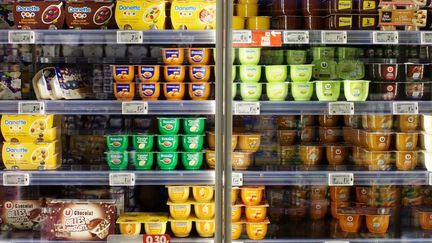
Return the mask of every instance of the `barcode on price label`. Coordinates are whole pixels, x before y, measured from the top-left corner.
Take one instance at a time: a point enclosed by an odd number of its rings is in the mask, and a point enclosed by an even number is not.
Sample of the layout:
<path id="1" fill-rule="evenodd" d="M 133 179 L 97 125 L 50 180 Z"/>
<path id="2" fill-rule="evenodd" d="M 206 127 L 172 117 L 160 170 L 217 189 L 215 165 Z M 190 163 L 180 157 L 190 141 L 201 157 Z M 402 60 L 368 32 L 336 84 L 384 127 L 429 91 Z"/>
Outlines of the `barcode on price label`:
<path id="1" fill-rule="evenodd" d="M 376 44 L 398 44 L 399 42 L 399 36 L 397 31 L 374 31 L 373 34 L 373 43 Z"/>
<path id="2" fill-rule="evenodd" d="M 28 173 L 14 172 L 8 172 L 3 174 L 3 185 L 6 186 L 29 186 L 30 182 L 29 174 Z"/>
<path id="3" fill-rule="evenodd" d="M 243 173 L 233 172 L 232 175 L 232 186 L 243 186 Z"/>
<path id="4" fill-rule="evenodd" d="M 393 105 L 393 114 L 396 115 L 415 115 L 419 113 L 419 111 L 418 102 L 394 102 Z"/>
<path id="5" fill-rule="evenodd" d="M 167 234 L 163 235 L 156 235 L 144 234 L 143 237 L 143 243 L 169 243 L 171 242 L 170 235 Z"/>
<path id="6" fill-rule="evenodd" d="M 45 104 L 44 102 L 34 101 L 22 101 L 18 102 L 18 113 L 21 114 L 34 114 L 36 115 L 45 114 Z"/>
<path id="7" fill-rule="evenodd" d="M 329 173 L 328 178 L 328 185 L 331 186 L 353 186 L 354 182 L 354 174 L 352 173 Z"/>
<path id="8" fill-rule="evenodd" d="M 331 102 L 333 103 L 329 103 L 329 114 L 332 115 L 353 115 L 355 112 L 354 103 L 352 102 Z"/>
<path id="9" fill-rule="evenodd" d="M 232 42 L 235 44 L 248 44 L 252 43 L 252 31 L 248 30 L 243 30 L 237 31 L 239 30 L 234 30 L 232 34 Z"/>
<path id="10" fill-rule="evenodd" d="M 286 44 L 308 44 L 309 42 L 309 31 L 284 31 L 283 34 L 283 43 Z"/>
<path id="11" fill-rule="evenodd" d="M 110 173 L 109 176 L 109 185 L 112 186 L 134 186 L 135 184 L 135 174 L 133 173 Z"/>
<path id="12" fill-rule="evenodd" d="M 34 44 L 35 42 L 35 32 L 33 31 L 25 31 L 19 30 L 21 31 L 9 31 L 8 34 L 8 43 L 11 44 Z"/>
<path id="13" fill-rule="evenodd" d="M 421 32 L 421 44 L 425 45 L 425 44 L 429 45 L 432 44 L 432 32 Z"/>
<path id="14" fill-rule="evenodd" d="M 148 104 L 147 102 L 135 101 L 132 101 L 128 102 L 123 102 L 122 105 L 122 114 L 125 115 L 139 115 L 148 114 Z"/>
<path id="15" fill-rule="evenodd" d="M 143 43 L 143 32 L 141 31 L 119 30 L 121 31 L 117 31 L 117 43 L 120 44 L 139 44 Z"/>
<path id="16" fill-rule="evenodd" d="M 322 31 L 321 36 L 321 42 L 324 44 L 346 44 L 347 42 L 347 32 L 345 31 Z"/>
<path id="17" fill-rule="evenodd" d="M 234 103 L 234 115 L 260 115 L 260 103 L 258 102 L 238 102 Z"/>

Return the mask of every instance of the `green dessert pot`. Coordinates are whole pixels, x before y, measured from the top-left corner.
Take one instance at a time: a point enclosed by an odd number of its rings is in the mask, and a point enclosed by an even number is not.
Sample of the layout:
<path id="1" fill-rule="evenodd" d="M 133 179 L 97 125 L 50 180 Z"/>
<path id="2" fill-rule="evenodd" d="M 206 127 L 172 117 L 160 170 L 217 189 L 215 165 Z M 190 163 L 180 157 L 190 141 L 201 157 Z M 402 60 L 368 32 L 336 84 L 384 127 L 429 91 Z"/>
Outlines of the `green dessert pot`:
<path id="1" fill-rule="evenodd" d="M 154 135 L 138 134 L 137 135 L 133 135 L 132 137 L 134 149 L 139 152 L 149 152 L 152 150 L 154 142 Z"/>
<path id="2" fill-rule="evenodd" d="M 241 82 L 252 83 L 256 83 L 260 81 L 261 77 L 261 71 L 262 67 L 258 65 L 242 65 L 240 66 L 239 67 L 239 73 Z"/>
<path id="3" fill-rule="evenodd" d="M 305 64 L 307 59 L 307 51 L 303 50 L 288 50 L 287 53 L 287 63 L 290 65 L 294 65 Z"/>
<path id="4" fill-rule="evenodd" d="M 180 126 L 180 118 L 159 118 L 158 116 L 158 126 L 159 130 L 162 135 L 174 135 L 178 134 Z"/>
<path id="5" fill-rule="evenodd" d="M 186 134 L 203 134 L 205 128 L 205 124 L 206 118 L 183 118 L 183 128 Z"/>
<path id="6" fill-rule="evenodd" d="M 268 65 L 282 65 L 284 60 L 284 50 L 282 49 L 266 48 L 261 50 L 261 59 L 263 64 Z"/>
<path id="7" fill-rule="evenodd" d="M 336 61 L 332 60 L 314 60 L 312 63 L 314 64 L 313 73 L 313 77 L 318 80 L 333 80 L 338 78 L 336 70 L 337 65 Z"/>
<path id="8" fill-rule="evenodd" d="M 270 83 L 266 84 L 266 92 L 268 97 L 270 101 L 284 101 L 288 95 L 288 91 L 289 87 L 287 86 L 290 84 L 286 83 Z"/>
<path id="9" fill-rule="evenodd" d="M 281 83 L 286 81 L 287 79 L 287 72 L 288 74 L 287 66 L 283 65 L 267 65 L 269 66 L 265 66 L 265 72 L 266 80 L 270 83 L 274 83 L 276 82 Z"/>
<path id="10" fill-rule="evenodd" d="M 245 65 L 256 65 L 259 63 L 261 54 L 261 48 L 239 48 L 238 53 L 240 64 Z"/>
<path id="11" fill-rule="evenodd" d="M 310 64 L 307 64 L 303 65 L 290 65 L 290 76 L 293 82 L 308 82 L 310 81 L 312 77 L 312 73 L 314 65 Z"/>
<path id="12" fill-rule="evenodd" d="M 128 135 L 107 135 L 106 137 L 106 141 L 108 149 L 111 151 L 123 152 L 124 151 L 128 148 Z"/>
<path id="13" fill-rule="evenodd" d="M 182 138 L 182 146 L 185 152 L 198 152 L 202 150 L 204 141 L 204 135 L 183 135 Z"/>
<path id="14" fill-rule="evenodd" d="M 340 81 L 315 81 L 316 86 L 315 88 L 317 97 L 319 101 L 336 101 L 339 99 L 340 91 L 340 87 L 341 85 Z"/>
<path id="15" fill-rule="evenodd" d="M 125 151 L 121 152 L 113 151 L 109 151 L 111 152 L 106 152 L 106 156 L 107 162 L 108 165 L 111 170 L 124 170 L 127 168 L 128 164 L 128 152 Z"/>
<path id="16" fill-rule="evenodd" d="M 262 92 L 262 84 L 260 83 L 240 83 L 240 93 L 243 100 L 244 101 L 257 101 L 261 98 Z"/>
<path id="17" fill-rule="evenodd" d="M 292 95 L 295 101 L 309 101 L 311 98 L 313 94 L 313 82 L 309 82 L 305 83 L 292 83 Z"/>
<path id="18" fill-rule="evenodd" d="M 161 152 L 173 152 L 177 151 L 179 144 L 179 135 L 158 135 L 157 139 L 158 143 L 158 147 Z"/>
<path id="19" fill-rule="evenodd" d="M 134 165 L 137 170 L 149 170 L 152 168 L 154 157 L 154 153 L 152 152 L 136 152 L 132 154 L 132 160 Z"/>
<path id="20" fill-rule="evenodd" d="M 312 50 L 313 60 L 326 59 L 333 59 L 335 56 L 335 47 L 312 47 Z"/>
<path id="21" fill-rule="evenodd" d="M 176 167 L 177 166 L 179 153 L 177 152 L 161 152 L 157 153 L 157 161 L 158 165 L 161 170 L 174 170 Z"/>
<path id="22" fill-rule="evenodd" d="M 182 155 L 182 163 L 186 170 L 198 170 L 201 168 L 203 161 L 203 152 L 183 152 Z"/>
<path id="23" fill-rule="evenodd" d="M 369 85 L 370 81 L 362 80 L 344 80 L 344 91 L 345 97 L 347 101 L 366 101 L 367 98 L 369 93 Z"/>

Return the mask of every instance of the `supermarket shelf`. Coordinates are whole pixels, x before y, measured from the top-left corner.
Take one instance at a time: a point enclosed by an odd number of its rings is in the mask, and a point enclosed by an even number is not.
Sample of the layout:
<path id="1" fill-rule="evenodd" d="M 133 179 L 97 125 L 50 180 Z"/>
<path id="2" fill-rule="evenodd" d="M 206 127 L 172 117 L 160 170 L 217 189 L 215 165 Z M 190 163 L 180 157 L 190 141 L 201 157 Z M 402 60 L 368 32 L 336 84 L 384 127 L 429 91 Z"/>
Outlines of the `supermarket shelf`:
<path id="1" fill-rule="evenodd" d="M 407 172 L 393 171 L 243 171 L 243 184 L 246 185 L 319 185 L 328 185 L 328 174 L 334 172 L 346 172 L 354 174 L 354 185 L 429 185 L 429 173 L 424 171 L 411 171 Z"/>
<path id="2" fill-rule="evenodd" d="M 314 115 L 319 115 L 328 114 L 329 110 L 329 102 L 311 101 L 284 101 L 280 102 L 270 101 L 260 101 L 260 115 L 297 115 L 301 114 Z M 372 113 L 381 114 L 392 114 L 394 101 L 367 101 L 365 102 L 354 102 L 354 109 L 355 114 L 368 114 Z M 432 101 L 419 101 L 418 104 L 419 110 L 419 114 L 425 114 L 432 113 Z M 242 101 L 236 101 L 233 103 L 242 103 Z M 405 102 L 403 101 L 396 101 L 399 102 Z"/>
<path id="3" fill-rule="evenodd" d="M 60 100 L 58 101 L 43 101 L 45 104 L 45 112 L 51 114 L 67 114 L 72 115 L 76 114 L 83 115 L 111 115 L 122 114 L 122 102 L 114 100 Z M 209 115 L 215 114 L 215 101 L 148 101 L 148 115 L 179 115 L 183 114 L 202 115 L 206 114 Z M 0 101 L 0 114 L 17 114 L 18 112 L 19 101 Z"/>
<path id="4" fill-rule="evenodd" d="M 109 177 L 110 173 L 117 173 L 113 171 L 23 171 L 23 173 L 29 173 L 30 185 L 109 185 Z M 201 185 L 214 184 L 215 178 L 214 171 L 207 171 L 201 170 L 203 171 L 122 171 L 118 173 L 123 173 L 127 172 L 135 174 L 135 185 L 183 185 L 188 184 Z M 0 185 L 3 185 L 3 174 L 9 171 L 0 171 Z"/>
<path id="5" fill-rule="evenodd" d="M 35 43 L 38 44 L 117 44 L 117 30 L 33 30 L 35 33 Z M 148 30 L 143 32 L 143 44 L 215 44 L 215 31 L 211 30 L 198 31 L 186 30 Z M 9 30 L 0 30 L 0 44 L 8 44 L 8 34 Z"/>

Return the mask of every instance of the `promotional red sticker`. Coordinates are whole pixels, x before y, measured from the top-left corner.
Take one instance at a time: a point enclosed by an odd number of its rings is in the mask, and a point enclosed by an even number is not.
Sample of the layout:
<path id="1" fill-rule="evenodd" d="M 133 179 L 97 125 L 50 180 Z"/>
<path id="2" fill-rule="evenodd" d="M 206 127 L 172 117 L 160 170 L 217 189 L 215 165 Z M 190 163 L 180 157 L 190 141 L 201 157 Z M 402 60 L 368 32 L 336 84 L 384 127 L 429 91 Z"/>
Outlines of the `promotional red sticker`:
<path id="1" fill-rule="evenodd" d="M 143 243 L 171 243 L 170 235 L 166 234 L 162 235 L 156 235 L 144 234 L 143 237 Z"/>

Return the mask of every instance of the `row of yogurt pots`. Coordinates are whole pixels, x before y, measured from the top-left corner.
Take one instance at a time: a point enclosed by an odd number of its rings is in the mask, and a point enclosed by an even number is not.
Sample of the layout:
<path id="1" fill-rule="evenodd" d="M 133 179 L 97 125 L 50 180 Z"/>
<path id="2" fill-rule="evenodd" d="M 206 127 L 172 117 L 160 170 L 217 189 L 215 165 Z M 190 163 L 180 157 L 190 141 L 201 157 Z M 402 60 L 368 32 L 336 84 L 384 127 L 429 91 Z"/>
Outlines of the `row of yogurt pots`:
<path id="1" fill-rule="evenodd" d="M 270 101 L 284 101 L 288 96 L 289 85 L 292 85 L 292 95 L 295 101 L 310 101 L 314 92 L 314 85 L 317 97 L 319 101 L 337 101 L 340 95 L 341 83 L 343 82 L 344 88 L 344 94 L 347 101 L 365 101 L 369 94 L 369 85 L 370 81 L 364 80 L 344 80 L 344 81 L 325 81 L 297 82 L 290 83 L 286 82 L 280 83 L 240 83 L 240 95 L 244 101 L 259 101 L 262 95 L 263 85 L 266 85 L 266 92 Z M 234 100 L 237 93 L 237 83 L 232 83 L 232 96 Z"/>

